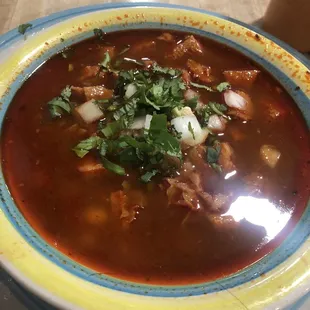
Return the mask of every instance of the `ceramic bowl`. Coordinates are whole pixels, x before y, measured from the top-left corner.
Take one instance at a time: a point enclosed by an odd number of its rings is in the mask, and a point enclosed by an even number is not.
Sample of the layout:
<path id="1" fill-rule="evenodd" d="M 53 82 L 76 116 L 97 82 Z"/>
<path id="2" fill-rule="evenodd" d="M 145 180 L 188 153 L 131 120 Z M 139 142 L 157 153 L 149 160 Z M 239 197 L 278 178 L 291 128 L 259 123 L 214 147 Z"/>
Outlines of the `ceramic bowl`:
<path id="1" fill-rule="evenodd" d="M 28 289 L 59 308 L 68 309 L 111 309 L 115 310 L 128 309 L 147 310 L 158 309 L 198 310 L 217 309 L 278 309 L 296 300 L 306 292 L 310 286 L 310 204 L 293 231 L 279 247 L 256 263 L 228 277 L 202 284 L 183 286 L 161 286 L 141 285 L 94 273 L 93 271 L 71 260 L 50 246 L 30 227 L 14 204 L 0 171 L 0 261 L 6 270 Z M 310 72 L 305 59 L 295 51 L 259 30 L 232 19 L 198 9 L 164 4 L 144 3 L 108 4 L 78 8 L 62 12 L 31 22 L 32 26 L 24 37 L 15 29 L 0 37 L 0 125 L 14 94 L 31 72 L 46 60 L 69 44 L 76 43 L 93 35 L 93 28 L 103 28 L 107 32 L 129 29 L 151 28 L 168 29 L 187 31 L 204 36 L 227 45 L 241 52 L 265 68 L 277 79 L 296 101 L 309 126 L 310 122 Z M 63 43 L 60 38 L 66 39 Z"/>

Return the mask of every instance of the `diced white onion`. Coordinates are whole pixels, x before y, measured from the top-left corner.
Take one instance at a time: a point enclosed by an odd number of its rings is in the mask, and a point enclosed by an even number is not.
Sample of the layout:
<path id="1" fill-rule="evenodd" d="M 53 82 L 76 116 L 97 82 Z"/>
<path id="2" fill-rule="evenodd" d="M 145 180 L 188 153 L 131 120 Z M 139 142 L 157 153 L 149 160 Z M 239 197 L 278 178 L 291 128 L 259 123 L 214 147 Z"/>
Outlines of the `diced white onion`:
<path id="1" fill-rule="evenodd" d="M 129 129 L 136 130 L 138 130 L 144 128 L 145 124 L 146 117 L 144 116 L 139 117 L 135 118 L 133 122 L 130 126 Z"/>
<path id="2" fill-rule="evenodd" d="M 129 129 L 135 130 L 144 129 L 142 128 L 148 129 L 150 128 L 150 124 L 152 117 L 152 115 L 145 115 L 147 116 L 142 116 L 135 118 L 133 122 L 130 126 Z"/>
<path id="3" fill-rule="evenodd" d="M 270 168 L 274 168 L 279 160 L 281 155 L 281 154 L 274 146 L 270 145 L 263 145 L 260 149 L 260 154 L 262 159 Z"/>
<path id="4" fill-rule="evenodd" d="M 202 129 L 196 117 L 197 116 L 183 116 L 172 119 L 171 124 L 175 127 L 176 131 L 180 133 L 181 135 L 181 141 L 190 146 L 192 146 L 203 143 L 206 139 L 208 135 L 208 130 L 206 129 Z M 193 129 L 193 133 L 189 130 L 189 126 Z"/>
<path id="5" fill-rule="evenodd" d="M 144 128 L 148 130 L 150 128 L 150 124 L 152 119 L 152 115 L 147 114 L 145 120 L 145 124 Z"/>
<path id="6" fill-rule="evenodd" d="M 246 101 L 242 96 L 231 90 L 227 90 L 224 94 L 224 98 L 225 102 L 229 107 L 241 110 L 245 110 L 247 102 Z"/>
<path id="7" fill-rule="evenodd" d="M 98 120 L 102 118 L 104 115 L 103 113 L 97 105 L 95 103 L 93 99 L 82 104 L 75 108 L 75 110 L 79 116 L 83 119 L 84 122 L 88 124 Z"/>
<path id="8" fill-rule="evenodd" d="M 135 93 L 136 93 L 137 89 L 136 85 L 132 84 L 128 84 L 125 94 L 125 97 L 128 98 L 132 97 Z"/>
<path id="9" fill-rule="evenodd" d="M 187 89 L 184 93 L 184 97 L 186 100 L 190 100 L 196 97 L 199 97 L 199 94 L 193 90 L 191 89 Z"/>
<path id="10" fill-rule="evenodd" d="M 224 132 L 224 129 L 225 131 L 227 121 L 224 118 L 217 115 L 211 115 L 208 122 L 208 129 L 209 129 L 214 132 Z"/>

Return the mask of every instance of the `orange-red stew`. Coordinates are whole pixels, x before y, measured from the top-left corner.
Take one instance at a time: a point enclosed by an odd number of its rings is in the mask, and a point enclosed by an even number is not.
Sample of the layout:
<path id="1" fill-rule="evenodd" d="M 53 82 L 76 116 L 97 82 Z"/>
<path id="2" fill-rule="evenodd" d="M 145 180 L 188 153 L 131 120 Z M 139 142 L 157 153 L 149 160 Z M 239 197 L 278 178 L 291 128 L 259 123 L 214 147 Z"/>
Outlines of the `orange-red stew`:
<path id="1" fill-rule="evenodd" d="M 292 99 L 272 77 L 250 60 L 227 47 L 197 36 L 179 32 L 143 31 L 127 31 L 109 34 L 96 30 L 96 37 L 78 44 L 53 57 L 37 69 L 16 94 L 6 115 L 2 135 L 2 164 L 8 186 L 19 209 L 35 230 L 52 245 L 73 259 L 102 273 L 139 282 L 171 284 L 200 282 L 230 274 L 254 262 L 275 248 L 292 229 L 304 210 L 309 194 L 309 138 L 306 124 Z"/>

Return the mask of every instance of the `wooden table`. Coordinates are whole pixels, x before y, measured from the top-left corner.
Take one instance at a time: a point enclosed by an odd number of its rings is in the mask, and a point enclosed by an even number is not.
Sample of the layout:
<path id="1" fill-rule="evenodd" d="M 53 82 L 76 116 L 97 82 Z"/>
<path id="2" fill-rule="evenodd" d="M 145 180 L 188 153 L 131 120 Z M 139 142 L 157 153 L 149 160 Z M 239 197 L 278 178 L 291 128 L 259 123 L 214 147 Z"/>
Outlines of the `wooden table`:
<path id="1" fill-rule="evenodd" d="M 0 34 L 18 26 L 18 25 L 40 17 L 48 15 L 55 12 L 75 7 L 106 2 L 121 2 L 113 0 L 108 1 L 100 0 L 0 0 Z M 173 0 L 163 1 L 157 0 L 155 1 L 142 1 L 145 2 L 164 2 L 174 4 L 179 4 L 201 8 L 220 13 L 240 20 L 249 23 L 251 23 L 262 17 L 270 0 Z M 123 0 L 123 2 L 135 2 L 130 0 Z M 142 2 L 138 0 L 137 2 Z"/>

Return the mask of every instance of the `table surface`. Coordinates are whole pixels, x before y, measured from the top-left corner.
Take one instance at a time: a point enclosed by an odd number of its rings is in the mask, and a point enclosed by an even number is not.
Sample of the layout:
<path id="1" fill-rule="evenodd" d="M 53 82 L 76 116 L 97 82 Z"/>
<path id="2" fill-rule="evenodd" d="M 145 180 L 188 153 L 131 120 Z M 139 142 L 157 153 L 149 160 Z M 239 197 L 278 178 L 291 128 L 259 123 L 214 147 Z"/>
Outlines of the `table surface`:
<path id="1" fill-rule="evenodd" d="M 51 14 L 55 12 L 75 7 L 101 3 L 105 1 L 99 0 L 9 0 L 0 0 L 0 35 L 16 27 L 21 24 L 37 18 Z M 253 23 L 262 18 L 270 0 L 202 0 L 191 1 L 187 0 L 174 0 L 162 1 L 136 1 L 139 2 L 163 2 L 173 4 L 180 4 L 204 9 L 220 13 L 237 19 L 247 23 Z M 0 310 L 35 310 L 52 309 L 50 307 L 32 295 L 28 294 L 3 271 L 0 266 Z M 303 300 L 299 309 L 310 309 L 310 304 L 305 305 Z M 111 1 L 104 2 L 119 2 L 121 1 Z M 130 0 L 122 2 L 134 2 Z"/>

